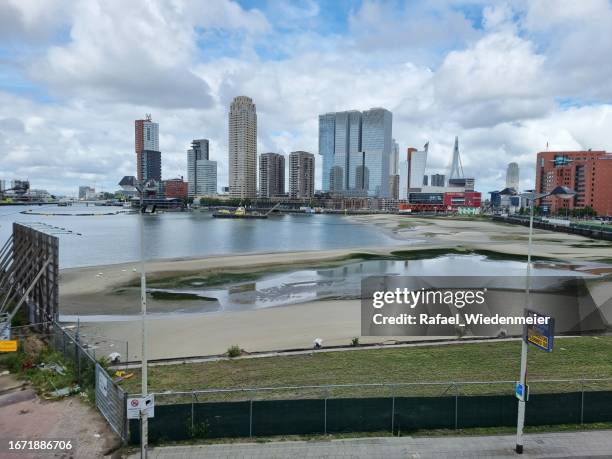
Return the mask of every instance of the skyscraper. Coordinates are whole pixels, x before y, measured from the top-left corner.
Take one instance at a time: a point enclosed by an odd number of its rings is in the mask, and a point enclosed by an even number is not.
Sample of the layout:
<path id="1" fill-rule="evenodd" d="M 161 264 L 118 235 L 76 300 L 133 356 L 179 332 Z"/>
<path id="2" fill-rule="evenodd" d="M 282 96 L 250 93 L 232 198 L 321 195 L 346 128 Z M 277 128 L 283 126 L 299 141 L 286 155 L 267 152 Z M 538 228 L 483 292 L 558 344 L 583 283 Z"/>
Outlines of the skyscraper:
<path id="1" fill-rule="evenodd" d="M 354 187 L 354 178 L 351 179 L 350 155 L 361 154 L 361 134 L 362 124 L 361 113 L 358 111 L 335 112 L 335 129 L 334 158 L 332 170 L 330 177 L 330 191 L 337 193 L 341 193 L 349 189 Z"/>
<path id="2" fill-rule="evenodd" d="M 407 152 L 408 164 L 408 186 L 409 190 L 418 190 L 423 186 L 428 152 L 429 143 L 427 142 L 424 146 L 422 151 L 418 151 L 416 148 L 408 148 Z"/>
<path id="3" fill-rule="evenodd" d="M 363 184 L 366 196 L 385 197 L 389 197 L 389 170 L 390 156 L 392 152 L 392 114 L 389 110 L 382 108 L 373 108 L 362 113 L 362 136 L 361 147 L 364 153 L 364 175 L 367 176 L 367 183 Z"/>
<path id="4" fill-rule="evenodd" d="M 398 168 L 399 183 L 398 184 L 398 199 L 403 200 L 408 200 L 409 181 L 409 177 L 408 172 L 409 168 L 408 165 L 407 154 L 399 161 Z"/>
<path id="5" fill-rule="evenodd" d="M 234 198 L 255 198 L 257 194 L 257 122 L 256 107 L 251 98 L 244 96 L 239 96 L 234 98 L 231 104 L 229 114 L 229 180 L 230 196 Z"/>
<path id="6" fill-rule="evenodd" d="M 362 112 L 354 110 L 319 115 L 319 150 L 323 157 L 323 180 L 324 190 L 336 193 L 386 197 L 390 195 L 389 177 L 392 148 L 392 113 L 384 108 L 375 108 Z"/>
<path id="7" fill-rule="evenodd" d="M 311 198 L 314 194 L 315 160 L 313 153 L 302 151 L 296 151 L 289 154 L 289 195 L 293 198 Z"/>
<path id="8" fill-rule="evenodd" d="M 328 113 L 323 115 L 319 115 L 319 153 L 322 158 L 322 187 L 323 191 L 330 191 L 330 183 L 331 171 L 334 164 L 335 138 L 335 123 L 336 117 L 335 113 Z"/>
<path id="9" fill-rule="evenodd" d="M 154 150 L 149 150 L 145 149 L 140 152 L 140 163 L 141 167 L 140 171 L 140 179 L 144 181 L 153 180 L 159 184 L 161 181 L 162 175 L 161 152 Z"/>
<path id="10" fill-rule="evenodd" d="M 507 165 L 506 182 L 506 188 L 512 188 L 518 191 L 519 187 L 519 167 L 516 162 L 512 162 Z"/>
<path id="11" fill-rule="evenodd" d="M 188 178 L 188 197 L 203 196 L 209 196 L 217 194 L 217 162 L 209 159 L 209 139 L 196 139 L 192 141 L 191 148 L 187 152 Z"/>
<path id="12" fill-rule="evenodd" d="M 393 140 L 392 138 L 392 149 L 390 157 L 390 163 L 389 167 L 390 171 L 390 175 L 395 175 L 398 173 L 399 151 L 399 145 L 394 138 Z"/>
<path id="13" fill-rule="evenodd" d="M 285 158 L 282 154 L 272 153 L 265 153 L 260 155 L 259 164 L 259 176 L 260 196 L 268 198 L 285 194 L 284 193 L 285 187 Z"/>
<path id="14" fill-rule="evenodd" d="M 389 197 L 395 199 L 399 199 L 399 184 L 400 178 L 398 173 L 399 161 L 399 144 L 392 138 L 392 149 L 390 157 L 389 172 L 389 188 L 390 186 Z"/>
<path id="15" fill-rule="evenodd" d="M 155 151 L 159 152 L 159 124 L 152 122 L 151 114 L 146 114 L 145 119 L 135 120 L 135 150 L 137 161 L 137 177 L 139 180 L 143 180 L 143 167 L 142 163 L 143 159 L 142 152 L 144 150 Z"/>

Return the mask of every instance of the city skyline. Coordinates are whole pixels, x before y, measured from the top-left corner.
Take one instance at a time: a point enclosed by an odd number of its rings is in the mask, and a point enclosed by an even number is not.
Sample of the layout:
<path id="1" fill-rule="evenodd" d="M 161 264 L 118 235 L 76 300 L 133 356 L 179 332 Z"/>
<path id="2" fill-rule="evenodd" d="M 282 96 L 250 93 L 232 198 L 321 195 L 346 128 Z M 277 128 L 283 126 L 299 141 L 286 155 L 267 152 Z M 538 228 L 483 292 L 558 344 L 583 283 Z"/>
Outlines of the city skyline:
<path id="1" fill-rule="evenodd" d="M 260 121 L 257 150 L 289 153 L 295 149 L 317 152 L 317 114 L 352 108 L 362 110 L 382 105 L 394 113 L 393 134 L 402 151 L 431 139 L 428 162 L 433 171 L 448 175 L 448 159 L 454 136 L 459 134 L 466 176 L 475 176 L 481 190 L 495 190 L 503 182 L 508 162 L 518 162 L 521 172 L 521 189 L 535 186 L 535 156 L 538 151 L 561 150 L 612 149 L 610 86 L 612 67 L 607 64 L 612 8 L 608 2 L 570 2 L 562 8 L 539 7 L 535 2 L 508 4 L 485 2 L 390 3 L 367 1 L 329 5 L 312 2 L 243 3 L 218 1 L 207 11 L 188 1 L 182 10 L 166 5 L 58 1 L 34 6 L 9 0 L 4 11 L 0 44 L 4 57 L 0 67 L 0 149 L 3 154 L 0 175 L 4 180 L 29 179 L 34 186 L 61 194 L 74 194 L 79 185 L 98 183 L 96 187 L 114 191 L 117 176 L 134 174 L 133 130 L 127 121 L 151 112 L 163 128 L 160 138 L 165 177 L 178 176 L 186 169 L 184 152 L 195 135 L 210 138 L 214 159 L 219 160 L 219 183 L 227 183 L 227 110 L 234 95 L 247 94 L 257 102 Z M 137 11 L 142 20 L 140 37 L 131 29 L 129 17 Z M 135 76 L 144 72 L 152 77 L 134 84 Z M 315 188 L 322 188 L 319 171 Z M 486 161 L 487 169 L 474 166 Z M 589 53 L 579 51 L 588 43 Z"/>

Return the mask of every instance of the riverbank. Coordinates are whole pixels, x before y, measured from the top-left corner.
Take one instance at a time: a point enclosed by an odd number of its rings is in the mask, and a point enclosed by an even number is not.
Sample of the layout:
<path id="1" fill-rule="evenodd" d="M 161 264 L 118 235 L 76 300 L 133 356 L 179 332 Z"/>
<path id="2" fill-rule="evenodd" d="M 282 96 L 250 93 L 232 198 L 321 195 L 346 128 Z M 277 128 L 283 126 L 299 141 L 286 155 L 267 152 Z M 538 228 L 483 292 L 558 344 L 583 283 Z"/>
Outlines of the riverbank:
<path id="1" fill-rule="evenodd" d="M 261 253 L 188 259 L 159 260 L 148 262 L 146 267 L 149 286 L 195 278 L 212 279 L 217 283 L 254 279 L 259 273 L 341 265 L 347 262 L 374 258 L 427 259 L 446 254 L 475 253 L 484 254 L 491 258 L 520 260 L 526 257 L 526 233 L 523 227 L 495 223 L 480 219 L 429 218 L 382 215 L 363 217 L 349 217 L 358 223 L 372 225 L 407 243 L 388 247 L 370 247 L 317 251 Z M 308 348 L 315 337 L 321 337 L 326 345 L 348 345 L 360 332 L 359 299 L 329 299 L 284 306 L 233 312 L 193 313 L 202 310 L 202 300 L 184 299 L 179 300 L 149 298 L 148 309 L 152 314 L 149 324 L 151 358 L 169 358 L 183 356 L 223 354 L 230 345 L 237 345 L 250 352 L 292 348 Z M 60 312 L 67 315 L 110 315 L 127 316 L 84 325 L 83 333 L 113 342 L 129 342 L 130 360 L 137 360 L 139 353 L 139 266 L 137 262 L 61 270 Z M 576 264 L 612 260 L 612 245 L 577 236 L 536 230 L 534 237 L 533 254 L 536 258 L 562 260 Z M 383 338 L 361 338 L 364 343 L 382 342 Z"/>
<path id="2" fill-rule="evenodd" d="M 372 225 L 406 243 L 383 247 L 367 247 L 317 251 L 299 251 L 190 258 L 168 259 L 147 262 L 146 269 L 149 286 L 167 280 L 171 281 L 187 278 L 208 278 L 215 275 L 222 282 L 225 277 L 235 281 L 245 274 L 252 276 L 262 272 L 306 268 L 318 268 L 337 265 L 350 260 L 374 258 L 398 257 L 402 259 L 431 258 L 448 253 L 467 253 L 474 252 L 501 259 L 525 259 L 527 250 L 527 236 L 524 227 L 497 223 L 481 219 L 464 219 L 409 217 L 393 215 L 350 217 L 357 223 Z M 139 263 L 127 263 L 60 270 L 60 309 L 62 314 L 133 314 L 139 311 L 139 293 L 136 288 L 139 284 Z M 537 259 L 561 260 L 572 263 L 595 262 L 612 262 L 612 244 L 572 235 L 535 230 L 532 255 Z M 198 300 L 180 300 L 180 305 L 169 306 L 169 301 L 151 298 L 148 305 L 150 312 L 166 312 L 179 309 L 183 311 L 196 310 L 202 303 Z"/>

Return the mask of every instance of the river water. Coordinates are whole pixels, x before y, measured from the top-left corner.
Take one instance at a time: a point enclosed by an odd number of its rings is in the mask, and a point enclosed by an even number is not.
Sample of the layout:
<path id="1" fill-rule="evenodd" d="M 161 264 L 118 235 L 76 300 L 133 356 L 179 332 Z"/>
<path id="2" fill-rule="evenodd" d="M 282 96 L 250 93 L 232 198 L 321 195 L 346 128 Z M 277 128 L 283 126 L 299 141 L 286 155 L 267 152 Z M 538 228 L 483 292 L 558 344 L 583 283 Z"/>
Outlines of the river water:
<path id="1" fill-rule="evenodd" d="M 395 239 L 389 234 L 373 226 L 356 223 L 341 215 L 276 215 L 264 220 L 257 219 L 249 220 L 215 219 L 207 212 L 170 212 L 145 217 L 145 246 L 148 259 L 199 257 L 211 255 L 283 251 L 338 249 L 342 248 L 392 245 L 406 242 Z M 12 222 L 34 223 L 39 222 L 72 231 L 72 234 L 63 234 L 65 230 L 54 230 L 60 239 L 60 268 L 77 267 L 135 261 L 139 258 L 139 234 L 138 215 L 125 213 L 118 207 L 102 207 L 76 205 L 69 207 L 45 206 L 0 206 L 0 239 L 2 243 L 11 235 Z M 24 215 L 20 211 L 34 211 L 39 215 Z M 74 216 L 78 213 L 94 213 L 94 216 Z M 114 212 L 123 212 L 115 215 L 103 215 Z"/>

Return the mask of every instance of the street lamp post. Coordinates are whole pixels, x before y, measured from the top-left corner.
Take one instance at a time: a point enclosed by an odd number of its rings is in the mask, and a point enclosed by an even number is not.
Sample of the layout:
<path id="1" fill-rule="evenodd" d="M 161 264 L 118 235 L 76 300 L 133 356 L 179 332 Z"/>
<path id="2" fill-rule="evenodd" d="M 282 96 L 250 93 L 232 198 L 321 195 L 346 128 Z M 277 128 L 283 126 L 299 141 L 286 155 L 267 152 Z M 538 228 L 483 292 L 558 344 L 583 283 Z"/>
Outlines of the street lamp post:
<path id="1" fill-rule="evenodd" d="M 155 185 L 150 182 L 144 182 L 139 180 L 132 176 L 126 176 L 121 180 L 120 184 L 124 189 L 138 192 L 139 196 L 139 211 L 140 215 L 139 220 L 140 256 L 141 290 L 141 342 L 142 346 L 141 355 L 141 388 L 142 406 L 140 414 L 141 424 L 141 458 L 147 458 L 148 430 L 148 414 L 146 410 L 146 404 L 144 401 L 148 394 L 148 383 L 147 379 L 148 375 L 147 346 L 147 327 L 146 316 L 147 312 L 146 297 L 145 245 L 144 238 L 144 217 L 145 211 L 144 200 L 144 196 L 147 191 L 155 189 Z"/>
<path id="2" fill-rule="evenodd" d="M 547 193 L 541 193 L 529 192 L 521 195 L 529 200 L 530 213 L 527 260 L 526 277 L 525 300 L 526 308 L 530 308 L 529 299 L 531 284 L 531 264 L 532 248 L 533 228 L 535 201 L 544 197 L 553 196 L 565 199 L 571 199 L 575 194 L 575 192 L 566 187 L 559 186 Z M 524 395 L 518 402 L 517 430 L 515 451 L 519 454 L 523 454 L 523 432 L 525 419 L 526 399 L 527 359 L 528 355 L 528 343 L 522 338 L 521 352 L 520 375 L 519 382 L 522 386 Z"/>

